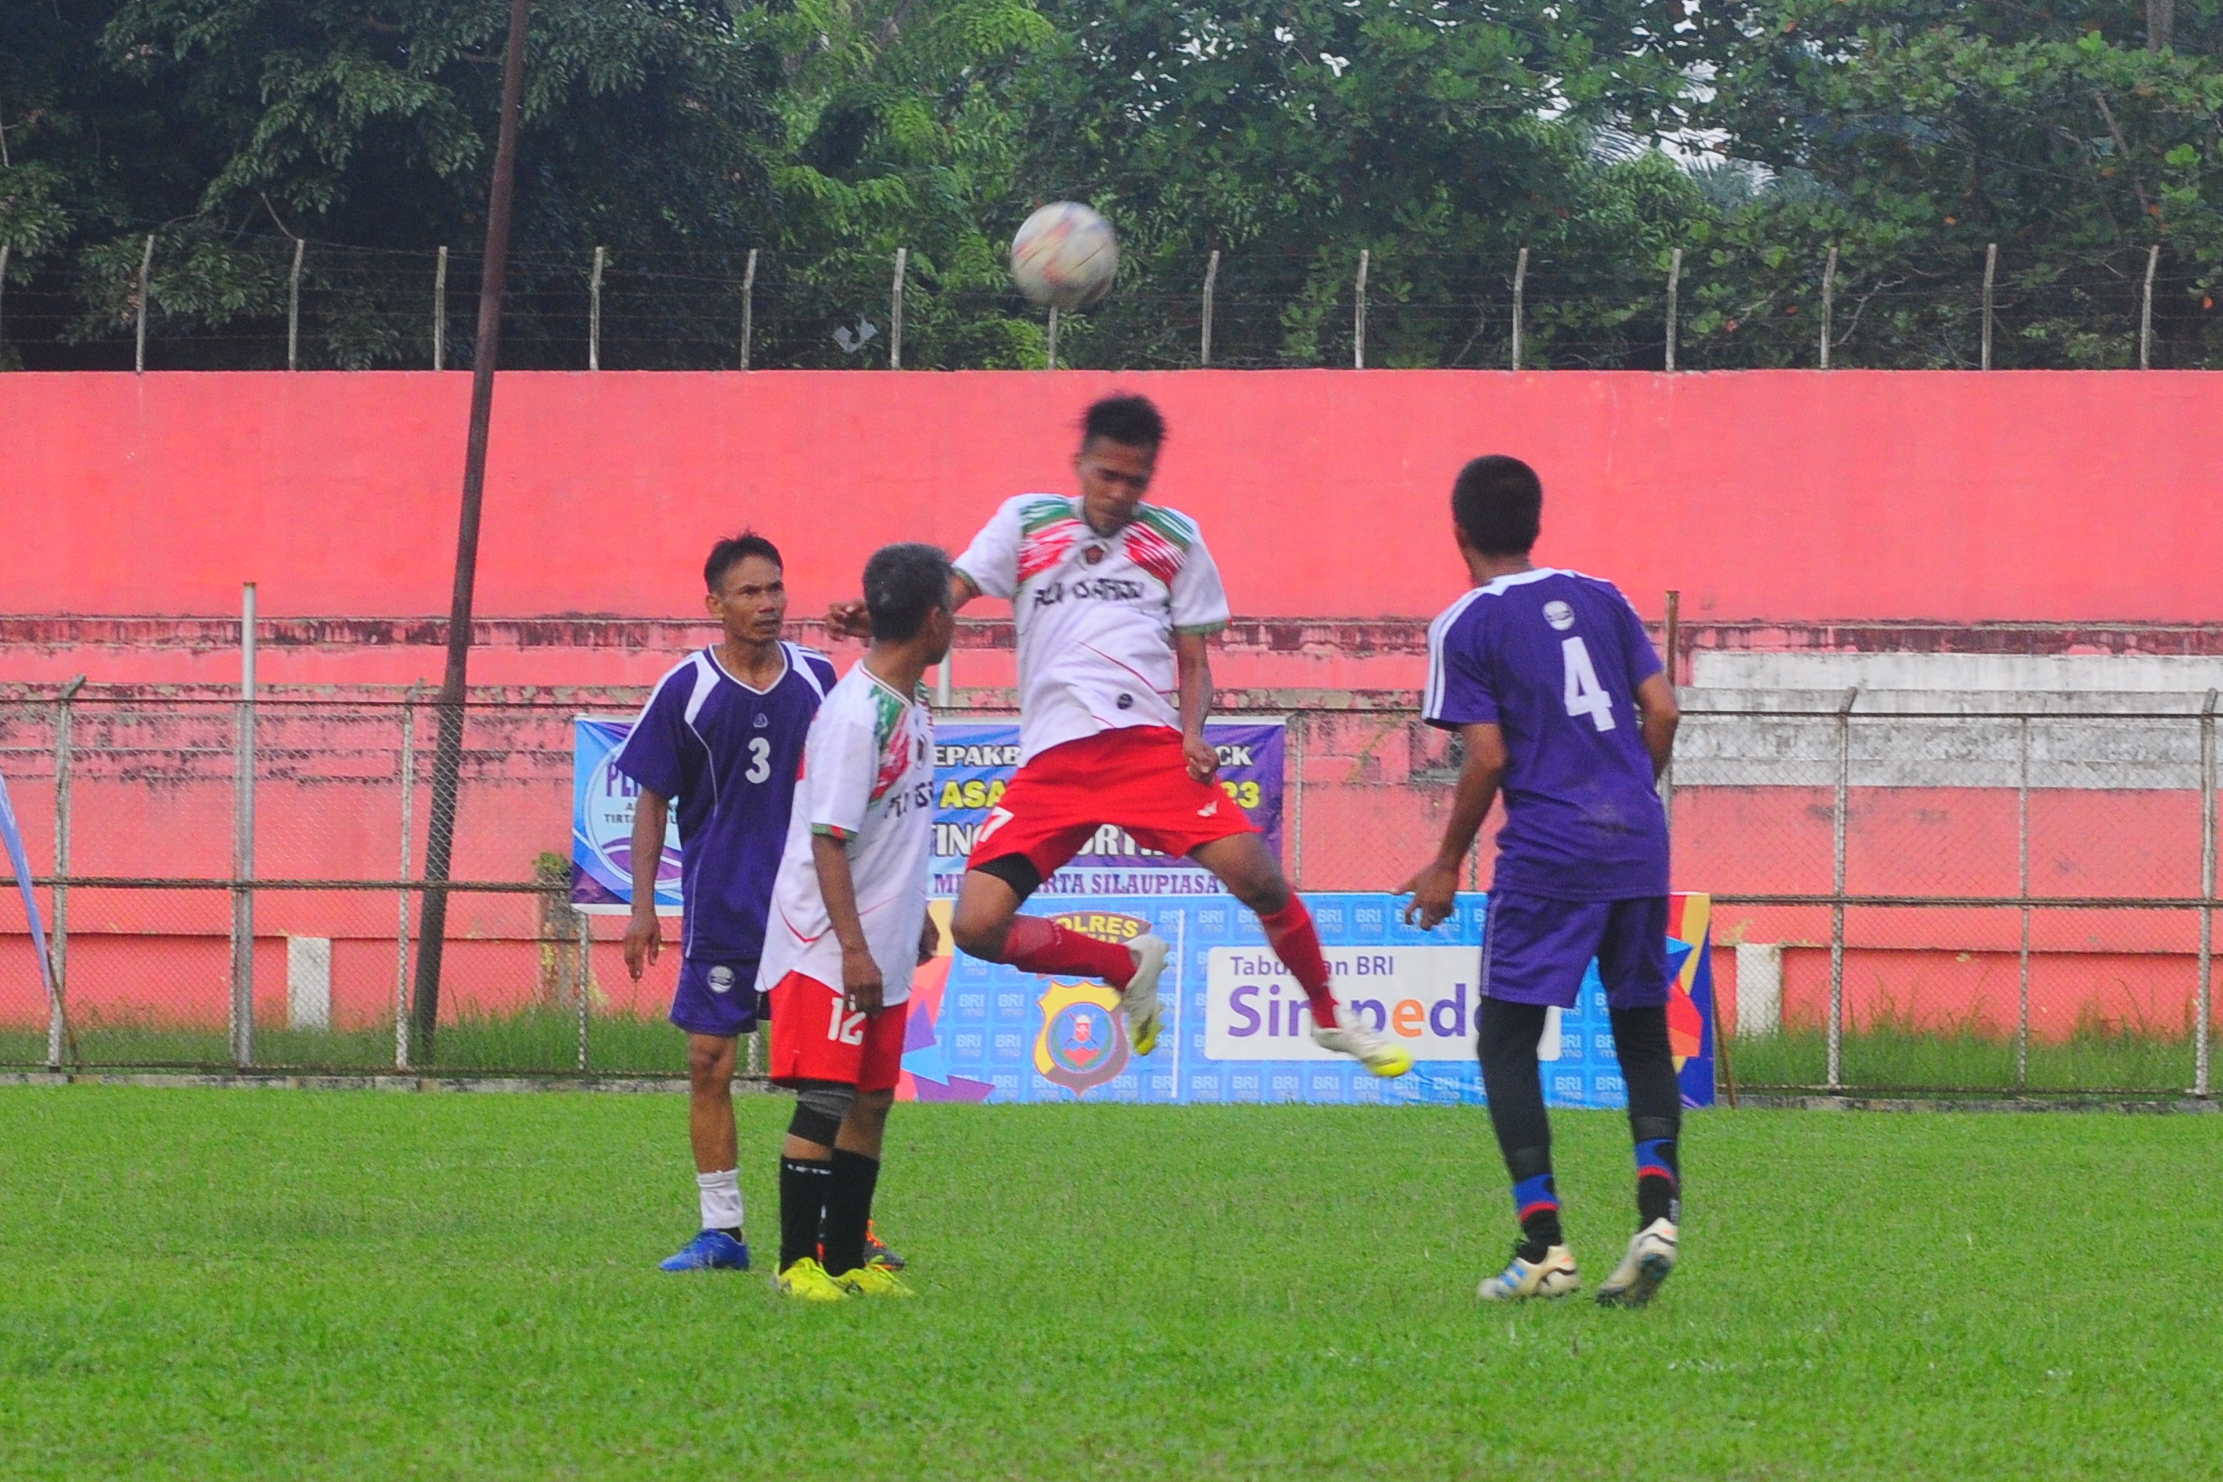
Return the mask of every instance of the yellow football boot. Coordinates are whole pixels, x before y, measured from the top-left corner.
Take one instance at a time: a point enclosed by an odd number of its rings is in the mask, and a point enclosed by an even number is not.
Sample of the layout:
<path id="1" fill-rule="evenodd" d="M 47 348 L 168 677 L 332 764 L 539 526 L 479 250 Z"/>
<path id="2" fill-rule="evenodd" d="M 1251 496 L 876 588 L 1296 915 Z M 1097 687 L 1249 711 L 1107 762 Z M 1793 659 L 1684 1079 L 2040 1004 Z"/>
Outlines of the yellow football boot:
<path id="1" fill-rule="evenodd" d="M 901 1279 L 894 1269 L 879 1261 L 873 1261 L 833 1279 L 836 1284 L 849 1295 L 859 1297 L 912 1298 L 917 1293 Z"/>
<path id="2" fill-rule="evenodd" d="M 775 1292 L 784 1298 L 813 1302 L 832 1302 L 846 1300 L 849 1294 L 848 1290 L 827 1273 L 816 1259 L 805 1258 L 792 1264 L 775 1279 Z"/>

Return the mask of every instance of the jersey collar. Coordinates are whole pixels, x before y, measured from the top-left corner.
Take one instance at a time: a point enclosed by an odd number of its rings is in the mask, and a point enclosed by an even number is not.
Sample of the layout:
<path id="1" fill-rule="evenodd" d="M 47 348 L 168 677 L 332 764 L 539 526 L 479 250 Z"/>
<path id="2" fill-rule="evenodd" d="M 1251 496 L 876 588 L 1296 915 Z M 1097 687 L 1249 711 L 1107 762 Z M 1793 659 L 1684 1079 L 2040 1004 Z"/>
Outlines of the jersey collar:
<path id="1" fill-rule="evenodd" d="M 707 645 L 704 654 L 720 677 L 759 697 L 768 696 L 785 679 L 794 667 L 794 661 L 788 650 L 788 644 L 783 640 L 778 644 L 783 666 L 780 672 L 767 686 L 760 690 L 740 680 L 723 666 L 718 654 L 718 645 Z"/>

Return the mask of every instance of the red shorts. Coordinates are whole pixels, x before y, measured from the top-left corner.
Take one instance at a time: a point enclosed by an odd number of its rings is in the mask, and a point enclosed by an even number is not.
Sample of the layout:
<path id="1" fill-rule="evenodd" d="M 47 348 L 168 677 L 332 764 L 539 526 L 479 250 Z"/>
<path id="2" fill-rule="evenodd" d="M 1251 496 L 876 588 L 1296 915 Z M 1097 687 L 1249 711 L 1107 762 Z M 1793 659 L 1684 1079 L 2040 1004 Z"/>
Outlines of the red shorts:
<path id="1" fill-rule="evenodd" d="M 1104 824 L 1121 827 L 1141 846 L 1179 857 L 1218 839 L 1259 831 L 1216 782 L 1198 782 L 1189 776 L 1180 733 L 1164 726 L 1113 729 L 1057 745 L 1022 765 L 976 838 L 968 868 L 1011 855 L 1023 855 L 1044 880 L 1075 856 Z"/>
<path id="2" fill-rule="evenodd" d="M 813 1080 L 852 1085 L 859 1091 L 891 1090 L 897 1087 L 905 1038 L 908 1002 L 869 1015 L 847 1011 L 841 993 L 817 980 L 792 971 L 770 989 L 772 1012 L 769 1079 L 780 1086 Z"/>

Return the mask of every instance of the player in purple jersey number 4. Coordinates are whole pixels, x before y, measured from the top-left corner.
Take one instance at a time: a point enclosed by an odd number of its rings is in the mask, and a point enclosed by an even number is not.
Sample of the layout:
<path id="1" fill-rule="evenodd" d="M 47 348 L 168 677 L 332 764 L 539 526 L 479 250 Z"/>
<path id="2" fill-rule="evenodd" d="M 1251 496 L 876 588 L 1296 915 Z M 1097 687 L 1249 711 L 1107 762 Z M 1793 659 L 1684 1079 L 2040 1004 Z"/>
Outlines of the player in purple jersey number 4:
<path id="1" fill-rule="evenodd" d="M 1508 1268 L 1481 1281 L 1478 1296 L 1493 1301 L 1565 1295 L 1580 1284 L 1561 1224 L 1537 1054 L 1550 1009 L 1571 1009 L 1593 959 L 1605 988 L 1636 1153 L 1638 1228 L 1622 1261 L 1595 1294 L 1603 1305 L 1642 1306 L 1676 1264 L 1680 1207 L 1680 1093 L 1666 1026 L 1668 839 L 1656 782 L 1670 755 L 1679 714 L 1673 689 L 1633 608 L 1609 582 L 1532 563 L 1543 498 L 1537 475 L 1517 459 L 1487 456 L 1461 470 L 1452 497 L 1456 545 L 1476 586 L 1432 623 L 1425 721 L 1460 733 L 1466 757 L 1438 856 L 1406 882 L 1407 920 L 1431 929 L 1451 914 L 1462 863 L 1497 795 L 1507 804 L 1483 936 L 1477 1045 L 1493 1125 L 1510 1175 L 1521 1235 Z"/>

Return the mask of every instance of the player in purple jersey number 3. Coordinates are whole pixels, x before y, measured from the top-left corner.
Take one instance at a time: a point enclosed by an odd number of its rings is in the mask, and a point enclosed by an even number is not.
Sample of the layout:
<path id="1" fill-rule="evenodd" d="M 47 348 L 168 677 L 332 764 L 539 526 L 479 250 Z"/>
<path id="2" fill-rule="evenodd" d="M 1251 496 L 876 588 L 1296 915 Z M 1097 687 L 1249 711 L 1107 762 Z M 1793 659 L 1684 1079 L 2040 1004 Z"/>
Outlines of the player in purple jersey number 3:
<path id="1" fill-rule="evenodd" d="M 1640 1306 L 1650 1300 L 1677 1260 L 1681 1096 L 1666 1029 L 1668 837 L 1656 779 L 1669 758 L 1679 716 L 1673 689 L 1634 609 L 1611 582 L 1532 563 L 1543 500 L 1538 476 L 1516 458 L 1484 456 L 1462 469 L 1452 493 L 1455 543 L 1476 585 L 1432 623 L 1425 721 L 1460 733 L 1466 753 L 1451 815 L 1437 857 L 1406 882 L 1408 920 L 1431 929 L 1451 914 L 1461 865 L 1499 792 L 1507 808 L 1484 926 L 1477 1046 L 1491 1118 L 1512 1182 L 1521 1234 L 1508 1267 L 1480 1282 L 1478 1296 L 1495 1301 L 1564 1295 L 1580 1285 L 1576 1263 L 1561 1226 L 1537 1052 L 1550 1010 L 1572 1008 L 1593 959 L 1605 987 L 1635 1147 L 1638 1231 L 1596 1297 L 1604 1305 Z"/>
<path id="2" fill-rule="evenodd" d="M 706 608 L 725 628 L 721 643 L 690 655 L 660 680 L 614 762 L 639 788 L 631 846 L 632 910 L 623 945 L 628 971 L 637 982 L 664 945 L 654 903 L 668 815 L 676 806 L 681 849 L 682 965 L 670 1018 L 688 1036 L 690 1135 L 697 1174 L 700 1231 L 683 1249 L 663 1263 L 665 1270 L 748 1269 L 731 1087 L 739 1035 L 754 1030 L 760 1014 L 755 980 L 805 738 L 836 673 L 825 657 L 781 640 L 787 599 L 781 557 L 769 540 L 746 533 L 717 543 L 705 564 Z"/>

